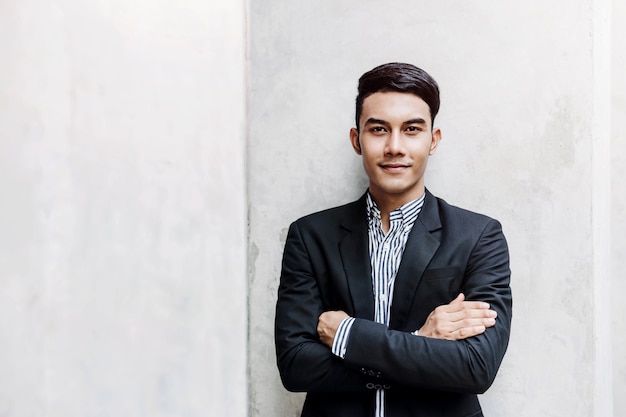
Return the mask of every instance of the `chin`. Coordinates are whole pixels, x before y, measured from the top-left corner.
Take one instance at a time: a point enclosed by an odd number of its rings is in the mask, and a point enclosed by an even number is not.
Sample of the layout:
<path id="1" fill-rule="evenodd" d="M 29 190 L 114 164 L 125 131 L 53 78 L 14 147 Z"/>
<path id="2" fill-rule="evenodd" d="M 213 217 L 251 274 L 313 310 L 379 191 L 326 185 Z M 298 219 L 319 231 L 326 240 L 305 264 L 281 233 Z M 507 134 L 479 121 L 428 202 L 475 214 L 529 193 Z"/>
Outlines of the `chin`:
<path id="1" fill-rule="evenodd" d="M 410 195 L 415 193 L 419 193 L 419 191 L 422 187 L 415 183 L 401 183 L 403 184 L 395 183 L 386 183 L 380 184 L 380 182 L 376 188 L 382 193 L 390 196 L 394 196 L 399 197 L 403 195 Z M 417 194 L 415 198 L 420 197 Z"/>
<path id="2" fill-rule="evenodd" d="M 407 193 L 416 188 L 414 184 L 406 184 L 390 183 L 382 184 L 379 188 L 383 191 L 387 193 L 394 194 L 400 194 Z"/>

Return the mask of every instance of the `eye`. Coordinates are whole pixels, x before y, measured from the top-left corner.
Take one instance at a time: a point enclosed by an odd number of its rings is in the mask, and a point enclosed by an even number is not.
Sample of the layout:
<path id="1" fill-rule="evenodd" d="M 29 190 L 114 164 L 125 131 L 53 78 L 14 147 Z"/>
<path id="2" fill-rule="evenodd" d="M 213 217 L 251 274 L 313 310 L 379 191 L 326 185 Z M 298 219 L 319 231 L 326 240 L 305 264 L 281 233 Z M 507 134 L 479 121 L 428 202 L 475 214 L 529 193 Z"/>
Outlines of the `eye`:
<path id="1" fill-rule="evenodd" d="M 406 129 L 407 132 L 412 133 L 418 133 L 422 131 L 422 129 L 420 127 L 416 126 L 408 126 Z"/>
<path id="2" fill-rule="evenodd" d="M 374 133 L 375 134 L 381 134 L 386 132 L 387 131 L 385 127 L 383 126 L 373 126 L 372 128 L 371 126 L 370 132 Z"/>

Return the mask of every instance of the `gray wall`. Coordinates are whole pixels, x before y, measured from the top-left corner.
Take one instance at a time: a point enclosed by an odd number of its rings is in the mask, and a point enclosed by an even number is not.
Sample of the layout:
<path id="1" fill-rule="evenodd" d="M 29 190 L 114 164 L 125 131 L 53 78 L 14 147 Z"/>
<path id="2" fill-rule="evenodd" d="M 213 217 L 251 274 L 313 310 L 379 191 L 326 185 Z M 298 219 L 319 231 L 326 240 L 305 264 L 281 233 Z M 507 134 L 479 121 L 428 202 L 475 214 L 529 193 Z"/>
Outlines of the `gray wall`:
<path id="1" fill-rule="evenodd" d="M 174 416 L 243 416 L 247 414 L 246 336 L 245 87 L 245 2 L 168 1 L 160 2 L 62 0 L 57 2 L 3 0 L 0 6 L 0 260 L 0 417 Z"/>
<path id="2" fill-rule="evenodd" d="M 626 324 L 624 319 L 626 315 L 626 304 L 623 300 L 626 289 L 626 281 L 623 276 L 626 269 L 626 204 L 626 185 L 626 126 L 624 122 L 626 114 L 626 27 L 623 23 L 626 19 L 626 1 L 613 0 L 612 27 L 612 107 L 612 145 L 611 149 L 612 155 L 612 255 L 612 319 L 613 365 L 614 371 L 613 375 L 614 397 L 615 402 L 614 417 L 626 416 L 626 348 Z"/>
<path id="3" fill-rule="evenodd" d="M 358 158 L 347 143 L 358 76 L 375 65 L 390 61 L 410 61 L 429 71 L 442 86 L 442 112 L 436 123 L 443 129 L 443 142 L 429 166 L 426 183 L 430 190 L 452 203 L 501 219 L 511 247 L 514 297 L 514 322 L 510 348 L 495 384 L 481 399 L 488 416 L 608 416 L 613 408 L 611 382 L 617 395 L 625 390 L 623 360 L 616 352 L 615 361 L 621 368 L 612 380 L 610 310 L 610 238 L 614 236 L 615 258 L 624 233 L 611 235 L 610 104 L 609 60 L 611 52 L 610 3 L 590 0 L 513 2 L 491 1 L 400 1 L 387 3 L 383 9 L 378 1 L 293 1 L 250 2 L 251 87 L 249 120 L 250 316 L 250 362 L 251 416 L 297 415 L 303 396 L 282 390 L 275 367 L 272 340 L 272 321 L 281 252 L 288 223 L 305 214 L 355 199 L 367 186 Z M 623 190 L 623 175 L 613 173 L 613 190 Z M 615 331 L 624 312 L 623 303 L 614 307 Z M 613 230 L 625 224 L 617 207 Z M 624 143 L 615 141 L 613 156 L 624 151 Z M 622 399 L 615 395 L 616 413 L 623 408 Z M 614 38 L 623 40 L 623 29 L 615 28 Z"/>
<path id="4" fill-rule="evenodd" d="M 181 416 L 296 416 L 303 396 L 284 391 L 275 368 L 272 326 L 282 247 L 289 223 L 302 215 L 354 199 L 367 187 L 360 163 L 347 144 L 358 75 L 378 64 L 394 60 L 413 62 L 430 71 L 443 87 L 443 106 L 438 121 L 445 138 L 429 168 L 427 186 L 448 201 L 501 219 L 511 246 L 515 311 L 511 346 L 495 384 L 482 399 L 487 415 L 605 417 L 626 415 L 626 364 L 624 356 L 624 271 L 626 131 L 621 122 L 626 111 L 625 6 L 616 0 L 599 0 L 504 2 L 495 0 L 391 2 L 384 8 L 376 1 L 184 1 L 62 0 L 57 2 L 4 0 L 0 5 L 0 284 L 0 417 Z"/>

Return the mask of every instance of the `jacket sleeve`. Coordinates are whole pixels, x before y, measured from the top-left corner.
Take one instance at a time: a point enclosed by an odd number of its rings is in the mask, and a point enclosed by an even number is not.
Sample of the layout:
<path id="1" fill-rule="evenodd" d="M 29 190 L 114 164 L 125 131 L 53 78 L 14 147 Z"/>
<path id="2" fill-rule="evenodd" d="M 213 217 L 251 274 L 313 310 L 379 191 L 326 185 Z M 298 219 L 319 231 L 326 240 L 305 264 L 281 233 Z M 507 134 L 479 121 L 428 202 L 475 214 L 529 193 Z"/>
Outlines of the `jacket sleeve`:
<path id="1" fill-rule="evenodd" d="M 509 285 L 510 277 L 508 248 L 499 223 L 490 219 L 470 254 L 462 290 L 468 300 L 487 301 L 498 314 L 496 325 L 486 330 L 483 334 L 460 341 L 453 341 L 416 336 L 410 333 L 390 329 L 384 325 L 361 319 L 355 320 L 349 337 L 345 362 L 354 369 L 367 368 L 379 373 L 395 387 L 420 388 L 467 393 L 482 393 L 491 387 L 508 345 L 512 313 L 512 297 Z"/>
<path id="2" fill-rule="evenodd" d="M 285 245 L 275 318 L 275 342 L 278 367 L 283 385 L 290 391 L 305 391 L 309 392 L 322 391 L 366 391 L 367 377 L 347 366 L 343 360 L 332 354 L 331 350 L 320 342 L 317 332 L 318 317 L 323 311 L 323 304 L 310 260 L 309 253 L 303 240 L 297 223 L 293 223 L 290 227 Z"/>

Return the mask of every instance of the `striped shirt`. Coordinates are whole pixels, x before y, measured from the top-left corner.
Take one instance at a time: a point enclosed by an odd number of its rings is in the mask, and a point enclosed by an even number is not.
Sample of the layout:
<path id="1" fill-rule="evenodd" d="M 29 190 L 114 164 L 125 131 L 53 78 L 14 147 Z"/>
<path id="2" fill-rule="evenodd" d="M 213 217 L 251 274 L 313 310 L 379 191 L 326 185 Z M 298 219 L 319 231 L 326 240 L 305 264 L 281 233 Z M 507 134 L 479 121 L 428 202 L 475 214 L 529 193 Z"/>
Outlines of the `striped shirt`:
<path id="1" fill-rule="evenodd" d="M 367 198 L 367 214 L 369 221 L 368 229 L 370 262 L 371 262 L 373 294 L 375 302 L 375 321 L 389 326 L 395 279 L 409 234 L 423 206 L 425 195 L 404 205 L 390 213 L 390 226 L 387 233 L 383 232 L 381 213 L 368 191 Z M 343 320 L 338 327 L 331 351 L 336 355 L 344 359 L 346 353 L 350 330 L 355 319 L 351 317 Z M 375 417 L 385 417 L 385 389 L 378 389 L 376 393 L 376 404 Z"/>

